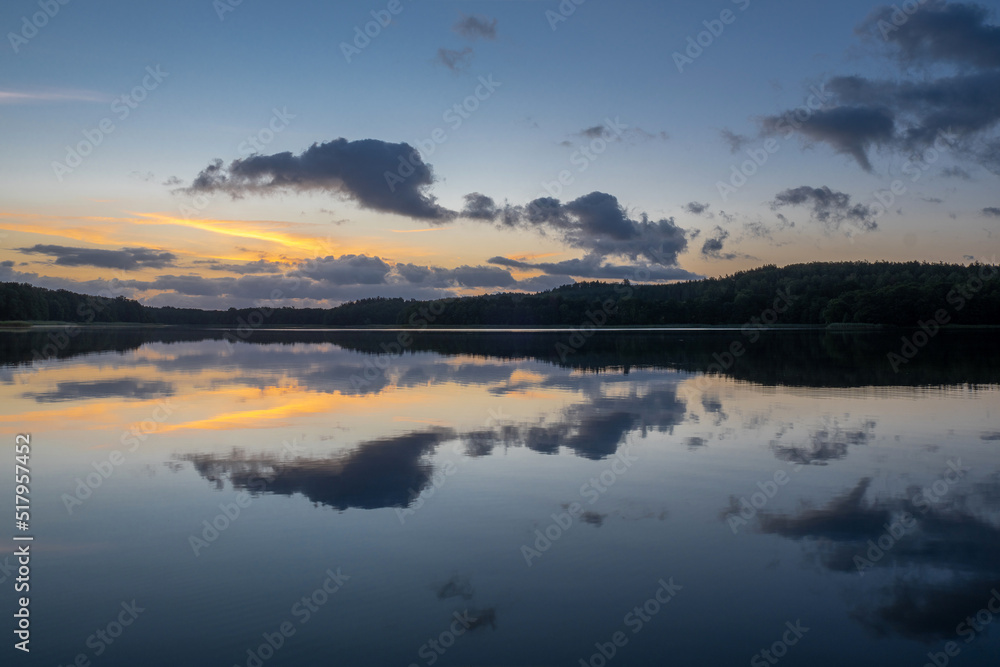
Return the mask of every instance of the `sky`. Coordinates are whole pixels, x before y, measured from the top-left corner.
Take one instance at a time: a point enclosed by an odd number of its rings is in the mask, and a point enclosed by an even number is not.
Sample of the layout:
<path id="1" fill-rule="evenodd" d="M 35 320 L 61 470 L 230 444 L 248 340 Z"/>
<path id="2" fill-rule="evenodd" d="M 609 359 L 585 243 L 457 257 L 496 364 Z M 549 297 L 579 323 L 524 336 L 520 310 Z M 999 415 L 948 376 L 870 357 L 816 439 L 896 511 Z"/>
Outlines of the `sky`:
<path id="1" fill-rule="evenodd" d="M 1000 4 L 910 0 L 890 6 L 861 1 L 781 3 L 747 0 L 685 2 L 582 0 L 378 0 L 362 2 L 187 0 L 155 4 L 114 1 L 9 0 L 0 14 L 0 280 L 139 300 L 147 304 L 219 309 L 269 304 L 320 307 L 373 296 L 428 298 L 507 291 L 538 291 L 582 280 L 665 282 L 727 275 L 766 264 L 851 260 L 994 261 L 1000 241 Z"/>

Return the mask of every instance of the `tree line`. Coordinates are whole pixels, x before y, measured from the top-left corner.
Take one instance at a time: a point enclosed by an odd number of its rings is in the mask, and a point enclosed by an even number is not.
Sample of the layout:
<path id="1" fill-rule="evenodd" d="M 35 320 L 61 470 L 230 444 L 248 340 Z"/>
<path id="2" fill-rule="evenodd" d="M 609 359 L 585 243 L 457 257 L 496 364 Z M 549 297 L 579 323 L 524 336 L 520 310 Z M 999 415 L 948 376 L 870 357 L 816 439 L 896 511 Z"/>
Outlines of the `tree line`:
<path id="1" fill-rule="evenodd" d="M 578 326 L 589 322 L 616 326 L 785 324 L 871 324 L 913 326 L 944 313 L 951 324 L 1000 325 L 1000 270 L 990 265 L 907 262 L 814 262 L 780 267 L 769 265 L 723 277 L 655 285 L 590 281 L 577 283 L 534 294 L 504 293 L 427 301 L 377 297 L 357 300 L 332 308 L 267 307 L 220 310 L 146 306 L 121 296 L 110 298 L 36 287 L 25 283 L 0 283 L 0 321 L 44 321 L 222 326 L 368 326 Z"/>

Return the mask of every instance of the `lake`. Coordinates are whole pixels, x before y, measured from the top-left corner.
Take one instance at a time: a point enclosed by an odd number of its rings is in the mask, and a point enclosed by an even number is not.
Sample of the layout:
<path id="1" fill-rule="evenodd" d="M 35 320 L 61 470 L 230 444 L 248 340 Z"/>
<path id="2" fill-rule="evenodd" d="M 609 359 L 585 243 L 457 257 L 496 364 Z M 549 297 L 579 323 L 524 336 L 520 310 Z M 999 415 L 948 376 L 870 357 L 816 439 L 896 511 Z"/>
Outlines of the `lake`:
<path id="1" fill-rule="evenodd" d="M 31 434 L 31 657 L 17 664 L 60 665 L 592 665 L 995 665 L 1000 648 L 1000 357 L 991 331 L 943 331 L 903 352 L 903 334 L 781 330 L 751 338 L 737 329 L 576 333 L 568 331 L 255 331 L 245 339 L 214 330 L 93 328 L 67 334 L 59 329 L 0 332 L 5 470 L 12 470 L 16 434 Z M 13 626 L 14 542 L 5 539 L 1 557 L 7 638 Z M 5 473 L 0 488 L 5 503 L 14 498 L 13 476 Z"/>

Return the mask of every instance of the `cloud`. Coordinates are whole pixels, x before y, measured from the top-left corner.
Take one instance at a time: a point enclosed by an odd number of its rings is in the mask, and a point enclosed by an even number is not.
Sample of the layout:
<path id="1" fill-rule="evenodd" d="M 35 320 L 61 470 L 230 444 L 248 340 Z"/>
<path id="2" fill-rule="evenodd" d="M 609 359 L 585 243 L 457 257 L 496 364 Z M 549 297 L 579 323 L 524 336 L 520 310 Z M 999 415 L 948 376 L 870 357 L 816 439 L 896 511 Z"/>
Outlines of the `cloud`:
<path id="1" fill-rule="evenodd" d="M 710 205 L 706 203 L 701 203 L 693 201 L 683 206 L 683 210 L 689 213 L 696 215 L 701 215 L 707 211 Z"/>
<path id="2" fill-rule="evenodd" d="M 117 250 L 112 250 L 38 244 L 28 248 L 17 248 L 21 253 L 49 255 L 56 258 L 54 263 L 63 266 L 90 266 L 126 270 L 149 268 L 161 268 L 172 265 L 177 258 L 173 253 L 142 247 L 128 247 Z"/>
<path id="3" fill-rule="evenodd" d="M 982 215 L 987 216 L 996 217 L 1000 217 L 1000 207 L 986 207 L 981 210 Z"/>
<path id="4" fill-rule="evenodd" d="M 851 204 L 851 196 L 842 192 L 833 191 L 827 186 L 818 187 L 802 186 L 781 191 L 771 203 L 772 210 L 785 206 L 810 206 L 812 218 L 835 230 L 845 221 L 857 223 L 861 228 L 869 231 L 877 228 L 876 213 L 871 207 L 860 204 Z"/>
<path id="5" fill-rule="evenodd" d="M 386 283 L 386 276 L 391 270 L 391 266 L 377 256 L 356 255 L 352 254 L 338 257 L 329 256 L 304 263 L 292 273 L 296 276 L 302 276 L 332 284 L 353 284 L 374 285 Z"/>
<path id="6" fill-rule="evenodd" d="M 469 39 L 477 39 L 479 38 L 492 40 L 496 38 L 497 34 L 497 19 L 488 17 L 483 15 L 464 15 L 453 25 L 453 30 L 460 35 Z"/>
<path id="7" fill-rule="evenodd" d="M 226 167 L 220 159 L 215 161 L 199 173 L 187 191 L 192 193 L 203 192 L 225 192 L 236 198 L 249 194 L 262 195 L 285 191 L 330 193 L 352 200 L 363 208 L 441 222 L 451 220 L 455 214 L 439 206 L 427 190 L 435 181 L 430 165 L 424 163 L 419 153 L 407 143 L 389 143 L 374 139 L 351 141 L 340 138 L 324 143 L 315 143 L 299 155 L 286 152 L 269 155 L 254 155 L 234 160 Z"/>
<path id="8" fill-rule="evenodd" d="M 941 170 L 941 175 L 947 178 L 954 178 L 962 180 L 971 181 L 972 177 L 970 173 L 961 167 L 955 166 L 948 167 Z"/>
<path id="9" fill-rule="evenodd" d="M 526 226 L 543 229 L 547 228 L 559 231 L 569 245 L 599 256 L 620 256 L 635 260 L 642 257 L 654 264 L 671 267 L 677 264 L 677 256 L 687 248 L 686 232 L 676 224 L 673 218 L 651 221 L 643 214 L 639 220 L 632 219 L 614 196 L 596 191 L 565 204 L 550 198 L 537 199 L 528 205 L 525 216 Z"/>
<path id="10" fill-rule="evenodd" d="M 463 214 L 470 218 L 496 222 L 503 228 L 531 229 L 544 234 L 551 232 L 559 234 L 564 242 L 593 256 L 590 261 L 598 263 L 601 258 L 610 256 L 627 257 L 633 260 L 643 257 L 655 266 L 676 266 L 677 256 L 687 248 L 687 232 L 678 226 L 672 217 L 652 222 L 644 213 L 638 220 L 631 218 L 613 195 L 596 191 L 566 203 L 551 197 L 538 198 L 525 206 L 506 205 L 501 208 L 490 198 L 479 193 L 467 195 Z"/>
<path id="11" fill-rule="evenodd" d="M 828 143 L 838 152 L 850 155 L 867 171 L 873 170 L 867 154 L 870 146 L 888 143 L 893 139 L 894 121 L 892 114 L 887 109 L 847 106 L 832 109 L 815 111 L 804 120 L 798 120 L 797 111 L 789 111 L 779 115 L 765 117 L 762 121 L 762 134 L 769 136 L 781 134 L 785 136 L 793 128 L 810 140 Z"/>
<path id="12" fill-rule="evenodd" d="M 720 131 L 720 135 L 730 148 L 731 153 L 735 154 L 742 150 L 750 141 L 750 137 L 736 133 L 728 129 L 724 128 Z"/>
<path id="13" fill-rule="evenodd" d="M 642 275 L 644 281 L 690 280 L 703 277 L 678 267 L 664 267 L 647 264 L 631 265 L 619 265 L 603 263 L 599 256 L 591 254 L 581 259 L 574 259 L 551 263 L 535 263 L 520 261 L 498 256 L 489 259 L 487 263 L 525 270 L 537 270 L 551 276 L 569 276 L 581 278 L 616 280 L 628 279 L 637 280 L 637 275 Z"/>
<path id="14" fill-rule="evenodd" d="M 808 111 L 803 118 L 801 109 L 762 118 L 761 130 L 764 135 L 800 135 L 803 139 L 829 144 L 835 151 L 850 155 L 866 170 L 871 172 L 870 151 L 880 148 L 919 157 L 932 148 L 977 162 L 1000 173 L 1000 141 L 995 132 L 1000 122 L 1000 28 L 986 23 L 991 14 L 980 5 L 929 0 L 924 7 L 900 20 L 897 6 L 880 6 L 857 29 L 858 33 L 888 47 L 888 55 L 900 68 L 899 76 L 876 80 L 860 76 L 836 76 L 822 86 L 825 108 Z M 923 76 L 907 78 L 911 71 L 922 67 Z"/>
<path id="15" fill-rule="evenodd" d="M 239 264 L 226 263 L 222 263 L 209 259 L 207 269 L 215 271 L 225 271 L 243 274 L 273 274 L 280 273 L 288 269 L 288 265 L 261 259 L 256 261 Z"/>
<path id="16" fill-rule="evenodd" d="M 729 238 L 730 233 L 717 225 L 713 231 L 713 235 L 704 241 L 701 250 L 701 254 L 707 258 L 728 260 L 733 259 L 737 256 L 732 253 L 722 253 L 724 242 Z"/>
<path id="17" fill-rule="evenodd" d="M 400 277 L 410 284 L 421 284 L 442 287 L 458 286 L 472 288 L 499 287 L 513 287 L 517 282 L 510 272 L 493 266 L 472 266 L 464 265 L 451 269 L 435 267 L 419 266 L 411 264 L 397 264 L 395 268 Z"/>
<path id="18" fill-rule="evenodd" d="M 27 392 L 23 396 L 42 403 L 114 398 L 137 400 L 145 400 L 174 395 L 175 389 L 172 383 L 159 380 L 144 380 L 129 378 L 122 379 L 79 382 L 58 382 L 55 390 L 43 392 Z"/>
<path id="19" fill-rule="evenodd" d="M 344 510 L 351 508 L 372 509 L 387 507 L 408 507 L 429 483 L 433 469 L 427 458 L 442 443 L 456 436 L 450 429 L 439 428 L 361 443 L 353 452 L 336 458 L 298 458 L 286 460 L 264 454 L 248 456 L 237 450 L 225 457 L 207 454 L 185 455 L 181 459 L 192 463 L 196 471 L 206 479 L 213 480 L 227 478 L 235 489 L 262 489 L 270 493 L 292 496 L 299 493 L 313 502 Z"/>
<path id="20" fill-rule="evenodd" d="M 604 123 L 586 127 L 569 135 L 590 141 L 603 139 L 609 142 L 613 141 L 646 142 L 658 139 L 666 142 L 670 137 L 665 131 L 651 132 L 639 127 L 631 126 L 621 122 L 619 116 L 614 119 L 607 118 Z M 559 143 L 566 147 L 573 147 L 577 144 L 571 141 L 567 140 Z"/>
<path id="21" fill-rule="evenodd" d="M 459 50 L 443 48 L 438 49 L 437 54 L 437 61 L 447 67 L 454 72 L 457 72 L 467 68 L 471 61 L 473 55 L 473 51 L 469 46 Z"/>
<path id="22" fill-rule="evenodd" d="M 893 6 L 882 6 L 874 10 L 858 28 L 857 33 L 882 39 L 897 47 L 896 57 L 906 65 L 933 64 L 944 62 L 978 68 L 1000 68 L 1000 28 L 986 24 L 991 14 L 985 6 L 968 3 L 949 3 L 942 0 L 929 0 L 922 9 L 905 16 L 905 21 L 893 20 L 899 9 Z"/>

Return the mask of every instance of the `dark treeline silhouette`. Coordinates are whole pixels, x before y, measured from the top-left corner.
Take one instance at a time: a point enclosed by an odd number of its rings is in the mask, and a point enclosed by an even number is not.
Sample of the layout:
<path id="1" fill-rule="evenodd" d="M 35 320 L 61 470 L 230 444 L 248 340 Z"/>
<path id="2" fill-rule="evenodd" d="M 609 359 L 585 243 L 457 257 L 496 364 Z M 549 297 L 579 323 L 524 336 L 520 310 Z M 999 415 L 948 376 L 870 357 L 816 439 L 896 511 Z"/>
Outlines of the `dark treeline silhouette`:
<path id="1" fill-rule="evenodd" d="M 896 372 L 886 355 L 900 352 L 904 335 L 898 331 L 854 331 L 776 330 L 751 338 L 737 330 L 597 332 L 579 347 L 570 346 L 568 332 L 540 331 L 514 334 L 488 331 L 452 332 L 429 330 L 410 334 L 405 346 L 399 345 L 399 334 L 391 331 L 284 331 L 256 329 L 244 340 L 232 335 L 232 331 L 176 328 L 94 328 L 82 328 L 69 337 L 59 329 L 30 329 L 0 333 L 0 365 L 14 365 L 112 352 L 124 354 L 151 343 L 186 343 L 204 341 L 241 345 L 302 345 L 333 344 L 344 349 L 370 355 L 396 356 L 430 352 L 448 356 L 467 356 L 487 360 L 530 359 L 587 372 L 629 373 L 641 369 L 670 369 L 679 371 L 716 373 L 764 385 L 827 387 L 985 385 L 1000 383 L 1000 355 L 995 354 L 995 333 L 976 329 L 945 330 L 938 333 Z M 726 358 L 733 341 L 741 342 L 744 352 L 737 358 Z"/>
<path id="2" fill-rule="evenodd" d="M 948 321 L 960 324 L 1000 324 L 1000 284 L 997 269 L 989 265 L 870 262 L 803 263 L 780 268 L 770 265 L 724 277 L 662 285 L 643 285 L 624 283 L 582 282 L 535 294 L 505 293 L 431 301 L 377 297 L 352 302 L 333 308 L 249 308 L 214 311 L 168 307 L 148 307 L 123 297 L 108 299 L 14 283 L 0 283 L 0 321 L 27 321 L 108 322 L 208 326 L 320 326 L 577 326 L 588 322 L 624 326 L 695 324 L 743 324 L 763 316 L 779 324 L 871 324 L 914 326 L 944 309 Z M 779 312 L 766 315 L 775 306 Z"/>

